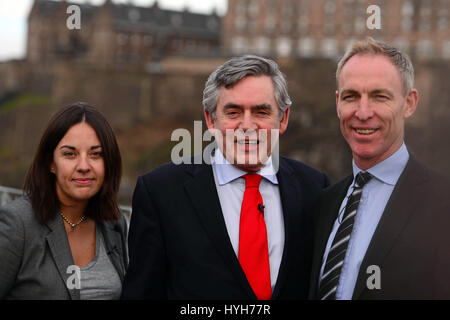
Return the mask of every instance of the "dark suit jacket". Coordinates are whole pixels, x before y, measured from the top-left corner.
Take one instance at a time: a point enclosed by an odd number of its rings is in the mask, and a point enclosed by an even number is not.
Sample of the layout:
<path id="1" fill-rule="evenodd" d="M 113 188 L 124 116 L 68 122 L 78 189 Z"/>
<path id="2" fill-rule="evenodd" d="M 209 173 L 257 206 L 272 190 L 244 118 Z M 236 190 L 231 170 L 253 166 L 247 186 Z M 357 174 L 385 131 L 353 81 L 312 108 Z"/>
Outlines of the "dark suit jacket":
<path id="1" fill-rule="evenodd" d="M 73 273 L 67 272 L 67 268 L 74 264 L 63 221 L 59 215 L 45 224 L 40 224 L 34 214 L 30 203 L 26 197 L 22 197 L 0 208 L 0 299 L 55 299 L 60 300 L 71 299 L 80 300 L 80 290 L 67 288 L 67 281 Z M 128 258 L 126 252 L 126 235 L 127 231 L 126 222 L 123 218 L 116 222 L 107 222 L 99 223 L 100 229 L 104 238 L 106 251 L 121 280 L 123 280 Z"/>
<path id="2" fill-rule="evenodd" d="M 352 299 L 450 299 L 450 293 L 450 190 L 448 181 L 417 162 L 411 156 L 395 187 L 373 236 L 361 265 Z M 316 298 L 319 274 L 326 245 L 340 206 L 354 177 L 349 176 L 340 182 L 326 189 L 320 196 L 314 211 L 314 253 L 311 280 L 310 298 Z M 367 281 L 374 271 L 367 272 L 367 268 L 373 264 L 380 268 L 381 289 L 368 289 Z"/>
<path id="3" fill-rule="evenodd" d="M 212 166 L 204 164 L 187 164 L 175 165 L 170 163 L 160 167 L 138 179 L 133 198 L 133 210 L 130 226 L 129 240 L 130 263 L 123 287 L 122 298 L 127 299 L 256 299 L 234 252 L 227 231 L 214 181 Z M 312 251 L 311 209 L 319 191 L 328 185 L 328 179 L 326 175 L 302 163 L 281 157 L 278 178 L 285 225 L 285 245 L 276 285 L 273 294 L 273 299 L 307 299 Z"/>

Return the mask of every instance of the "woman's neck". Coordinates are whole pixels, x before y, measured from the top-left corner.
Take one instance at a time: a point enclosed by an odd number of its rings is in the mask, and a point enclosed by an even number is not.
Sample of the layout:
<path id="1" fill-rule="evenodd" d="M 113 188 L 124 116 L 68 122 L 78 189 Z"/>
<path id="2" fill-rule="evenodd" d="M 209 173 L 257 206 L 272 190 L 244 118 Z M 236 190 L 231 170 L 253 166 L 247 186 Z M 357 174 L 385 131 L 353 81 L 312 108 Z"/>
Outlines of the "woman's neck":
<path id="1" fill-rule="evenodd" d="M 81 219 L 84 216 L 86 207 L 87 207 L 87 203 L 67 204 L 60 203 L 60 207 L 61 211 L 66 218 L 73 222 L 73 221 L 77 221 Z"/>

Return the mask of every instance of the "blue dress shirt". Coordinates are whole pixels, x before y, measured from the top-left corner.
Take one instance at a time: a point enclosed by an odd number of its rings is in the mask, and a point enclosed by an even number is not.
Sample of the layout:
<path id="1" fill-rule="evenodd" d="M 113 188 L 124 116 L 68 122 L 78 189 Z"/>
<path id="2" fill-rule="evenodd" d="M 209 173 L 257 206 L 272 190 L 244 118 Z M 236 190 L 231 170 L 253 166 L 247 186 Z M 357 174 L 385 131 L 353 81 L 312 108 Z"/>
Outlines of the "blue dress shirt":
<path id="1" fill-rule="evenodd" d="M 353 228 L 352 235 L 347 250 L 338 287 L 336 293 L 336 300 L 348 300 L 352 299 L 353 293 L 355 287 L 359 272 L 365 273 L 367 270 L 359 270 L 374 233 L 394 188 L 409 159 L 409 154 L 404 143 L 393 155 L 367 170 L 373 177 L 364 187 L 362 193 L 362 201 L 359 205 Z M 333 240 L 343 216 L 348 198 L 353 190 L 355 181 L 353 181 L 348 190 L 346 196 L 341 204 L 338 217 L 335 222 L 328 240 L 322 263 L 319 280 L 322 277 L 324 266 Z M 352 162 L 354 178 L 362 170 L 358 168 L 353 160 Z"/>

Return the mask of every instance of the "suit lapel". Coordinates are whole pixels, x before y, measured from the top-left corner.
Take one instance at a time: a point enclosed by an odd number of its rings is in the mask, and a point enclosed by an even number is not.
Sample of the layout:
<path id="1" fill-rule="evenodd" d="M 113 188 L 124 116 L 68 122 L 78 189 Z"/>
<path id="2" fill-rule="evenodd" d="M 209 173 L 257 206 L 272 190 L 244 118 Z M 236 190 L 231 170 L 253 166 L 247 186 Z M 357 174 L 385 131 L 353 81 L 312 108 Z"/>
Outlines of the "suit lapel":
<path id="1" fill-rule="evenodd" d="M 418 164 L 414 159 L 410 158 L 392 193 L 370 243 L 367 251 L 361 265 L 352 299 L 358 299 L 366 288 L 367 273 L 366 272 L 368 266 L 373 265 L 377 265 L 383 270 L 382 263 L 392 247 L 393 247 L 401 232 L 414 212 L 421 195 L 420 188 L 426 179 L 417 174 Z"/>
<path id="2" fill-rule="evenodd" d="M 193 174 L 194 178 L 186 182 L 184 187 L 193 204 L 206 232 L 222 257 L 237 279 L 249 296 L 256 299 L 254 294 L 239 263 L 229 238 L 222 212 L 219 199 L 215 185 L 212 169 L 210 165 L 203 164 L 191 167 L 191 174 Z"/>
<path id="3" fill-rule="evenodd" d="M 101 223 L 98 223 L 104 239 L 106 252 L 111 262 L 117 271 L 122 282 L 124 278 L 125 269 L 124 271 L 123 261 L 120 252 L 124 252 L 122 245 L 122 241 L 121 236 L 119 232 L 115 230 L 113 222 L 105 222 Z"/>
<path id="4" fill-rule="evenodd" d="M 318 201 L 318 206 L 322 209 L 313 213 L 319 216 L 313 217 L 315 221 L 315 234 L 314 239 L 315 243 L 314 248 L 314 256 L 312 266 L 313 274 L 311 286 L 313 294 L 310 298 L 315 299 L 316 291 L 320 274 L 320 270 L 322 265 L 322 260 L 331 231 L 339 213 L 339 209 L 350 185 L 353 180 L 353 175 L 349 175 L 344 179 L 322 192 L 321 196 Z"/>
<path id="5" fill-rule="evenodd" d="M 279 294 L 282 287 L 286 280 L 287 270 L 289 266 L 290 257 L 295 253 L 291 250 L 292 239 L 297 231 L 298 233 L 301 228 L 301 216 L 302 192 L 301 187 L 297 180 L 289 178 L 293 172 L 292 168 L 288 166 L 286 162 L 280 157 L 280 163 L 279 170 L 277 174 L 278 184 L 279 182 L 280 199 L 282 204 L 285 234 L 285 239 L 283 253 L 278 275 L 272 298 L 276 299 Z"/>
<path id="6" fill-rule="evenodd" d="M 80 300 L 80 291 L 77 289 L 68 289 L 67 285 L 67 281 L 71 273 L 67 273 L 67 269 L 69 265 L 74 265 L 74 263 L 66 233 L 63 222 L 58 213 L 54 218 L 47 223 L 47 226 L 51 229 L 50 233 L 46 237 L 46 239 L 50 249 L 50 252 L 54 260 L 58 270 L 61 279 L 64 283 L 64 287 L 66 287 L 70 296 L 74 300 Z"/>

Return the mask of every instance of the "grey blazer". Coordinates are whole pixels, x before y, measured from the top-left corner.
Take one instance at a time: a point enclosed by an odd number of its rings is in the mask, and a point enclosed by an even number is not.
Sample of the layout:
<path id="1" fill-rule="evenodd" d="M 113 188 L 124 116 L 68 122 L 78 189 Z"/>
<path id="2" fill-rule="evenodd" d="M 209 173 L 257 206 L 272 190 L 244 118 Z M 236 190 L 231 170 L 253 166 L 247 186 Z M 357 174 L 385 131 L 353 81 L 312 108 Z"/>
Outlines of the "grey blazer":
<path id="1" fill-rule="evenodd" d="M 67 285 L 69 279 L 75 272 L 68 267 L 74 264 L 63 221 L 58 215 L 46 224 L 40 224 L 34 214 L 29 200 L 24 196 L 0 208 L 0 299 L 56 299 L 61 300 L 72 299 L 76 300 L 80 299 L 80 289 L 69 289 Z M 106 251 L 121 280 L 123 280 L 128 261 L 126 248 L 127 226 L 123 217 L 116 222 L 104 222 L 98 224 L 104 238 Z"/>

